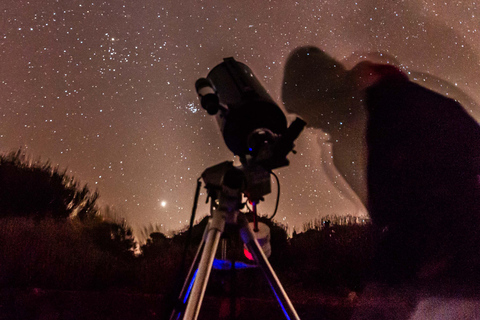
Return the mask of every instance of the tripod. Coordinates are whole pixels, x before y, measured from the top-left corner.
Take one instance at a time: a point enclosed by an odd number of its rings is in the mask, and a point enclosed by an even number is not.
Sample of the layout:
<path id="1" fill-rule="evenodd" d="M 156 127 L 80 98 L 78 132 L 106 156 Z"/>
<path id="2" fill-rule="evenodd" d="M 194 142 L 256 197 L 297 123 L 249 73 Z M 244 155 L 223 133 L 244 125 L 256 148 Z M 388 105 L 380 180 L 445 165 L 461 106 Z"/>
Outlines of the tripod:
<path id="1" fill-rule="evenodd" d="M 225 162 L 208 169 L 201 175 L 206 183 L 211 201 L 211 216 L 203 237 L 178 299 L 181 305 L 174 310 L 170 319 L 196 320 L 199 314 L 205 292 L 217 249 L 226 224 L 233 224 L 238 226 L 241 238 L 257 264 L 261 269 L 271 288 L 286 318 L 300 320 L 293 306 L 257 240 L 244 214 L 240 212 L 242 196 L 244 192 L 254 206 L 256 212 L 256 204 L 262 196 L 258 196 L 266 191 L 262 186 L 265 182 L 264 178 L 260 184 L 249 184 L 256 186 L 249 188 L 252 190 L 243 190 L 245 171 L 249 174 L 252 170 L 244 170 L 233 167 L 232 162 Z M 254 196 L 254 200 L 249 198 Z"/>

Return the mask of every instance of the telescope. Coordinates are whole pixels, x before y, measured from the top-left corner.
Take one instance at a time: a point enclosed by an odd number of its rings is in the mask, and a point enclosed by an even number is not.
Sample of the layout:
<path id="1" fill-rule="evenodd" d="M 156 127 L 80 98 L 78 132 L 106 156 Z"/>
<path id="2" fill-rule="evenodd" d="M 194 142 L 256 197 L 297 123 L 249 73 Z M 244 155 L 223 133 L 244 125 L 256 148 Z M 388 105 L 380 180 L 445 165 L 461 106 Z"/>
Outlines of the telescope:
<path id="1" fill-rule="evenodd" d="M 287 154 L 293 150 L 293 141 L 299 136 L 306 123 L 298 117 L 288 128 L 286 118 L 283 112 L 262 86 L 248 66 L 231 58 L 225 58 L 223 62 L 211 70 L 207 77 L 198 79 L 195 86 L 203 108 L 211 115 L 215 115 L 226 145 L 233 153 L 239 157 L 242 164 L 253 163 L 259 164 L 267 170 L 270 170 L 288 165 Z"/>
<path id="2" fill-rule="evenodd" d="M 289 165 L 287 155 L 293 151 L 294 141 L 302 131 L 306 123 L 298 117 L 289 127 L 283 112 L 262 86 L 248 66 L 231 58 L 225 58 L 224 61 L 211 70 L 207 77 L 198 79 L 195 84 L 202 106 L 210 115 L 215 116 L 225 143 L 230 150 L 240 158 L 241 166 L 235 167 L 232 161 L 226 161 L 206 169 L 201 176 L 206 186 L 211 203 L 211 215 L 202 240 L 181 291 L 170 319 L 196 320 L 199 314 L 211 270 L 214 265 L 215 257 L 226 224 L 236 226 L 246 249 L 258 268 L 262 271 L 272 290 L 286 319 L 298 320 L 300 319 L 268 260 L 269 250 L 269 231 L 259 232 L 257 217 L 257 205 L 270 190 L 270 176 L 272 169 Z M 254 217 L 253 227 L 241 210 L 245 207 L 243 196 L 251 203 Z M 200 184 L 198 183 L 190 225 L 192 229 Z M 261 233 L 265 238 L 259 239 Z M 235 269 L 233 261 L 230 266 Z"/>

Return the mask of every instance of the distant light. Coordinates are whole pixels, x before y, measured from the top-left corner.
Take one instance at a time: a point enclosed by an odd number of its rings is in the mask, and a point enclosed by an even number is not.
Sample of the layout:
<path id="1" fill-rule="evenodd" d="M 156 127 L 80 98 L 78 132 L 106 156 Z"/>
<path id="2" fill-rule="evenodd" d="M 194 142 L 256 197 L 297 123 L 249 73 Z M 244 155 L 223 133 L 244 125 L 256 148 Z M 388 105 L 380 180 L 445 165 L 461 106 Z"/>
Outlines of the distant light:
<path id="1" fill-rule="evenodd" d="M 166 207 L 167 203 L 166 201 L 161 201 L 160 205 L 162 206 L 160 207 Z"/>

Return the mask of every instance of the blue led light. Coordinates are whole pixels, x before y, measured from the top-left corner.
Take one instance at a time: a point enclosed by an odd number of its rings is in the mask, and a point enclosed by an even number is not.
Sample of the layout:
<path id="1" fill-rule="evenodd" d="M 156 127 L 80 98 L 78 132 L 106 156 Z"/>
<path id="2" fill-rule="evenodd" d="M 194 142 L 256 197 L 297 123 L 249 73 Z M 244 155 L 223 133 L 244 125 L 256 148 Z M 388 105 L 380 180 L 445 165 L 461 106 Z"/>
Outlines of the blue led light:
<path id="1" fill-rule="evenodd" d="M 232 265 L 231 261 L 227 260 L 215 259 L 213 263 L 213 268 L 217 270 L 228 270 L 232 269 Z M 235 269 L 244 269 L 249 268 L 256 267 L 256 265 L 253 265 L 242 262 L 235 262 Z"/>

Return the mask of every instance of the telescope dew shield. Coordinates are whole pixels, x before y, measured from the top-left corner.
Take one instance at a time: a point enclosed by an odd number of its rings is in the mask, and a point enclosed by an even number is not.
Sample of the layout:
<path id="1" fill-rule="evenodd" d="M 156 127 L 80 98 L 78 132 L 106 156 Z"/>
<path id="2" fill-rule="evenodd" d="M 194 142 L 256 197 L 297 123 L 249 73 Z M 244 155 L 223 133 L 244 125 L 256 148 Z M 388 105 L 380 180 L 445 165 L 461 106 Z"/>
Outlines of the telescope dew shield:
<path id="1" fill-rule="evenodd" d="M 257 129 L 268 129 L 274 133 L 280 135 L 286 131 L 287 127 L 287 121 L 283 112 L 266 91 L 248 66 L 231 58 L 225 58 L 223 62 L 212 69 L 207 78 L 212 85 L 221 105 L 227 106 L 227 110 L 223 110 L 217 116 L 221 129 L 224 140 L 228 148 L 236 155 L 243 157 L 249 153 L 248 142 L 249 135 Z"/>

